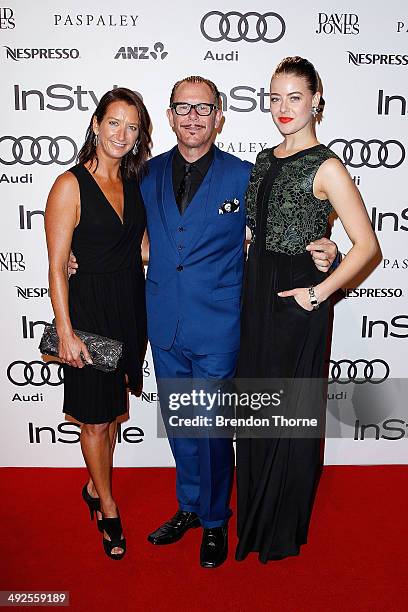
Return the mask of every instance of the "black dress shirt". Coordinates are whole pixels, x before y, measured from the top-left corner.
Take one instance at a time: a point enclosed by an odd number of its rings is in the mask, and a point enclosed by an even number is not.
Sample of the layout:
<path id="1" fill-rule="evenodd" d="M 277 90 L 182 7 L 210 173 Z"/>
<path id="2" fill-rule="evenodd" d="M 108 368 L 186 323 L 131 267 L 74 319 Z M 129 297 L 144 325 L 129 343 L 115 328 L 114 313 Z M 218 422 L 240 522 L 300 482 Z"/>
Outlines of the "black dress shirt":
<path id="1" fill-rule="evenodd" d="M 190 203 L 200 186 L 205 177 L 214 157 L 214 145 L 212 145 L 209 151 L 191 165 L 192 167 L 191 184 L 188 196 L 188 203 Z M 174 154 L 172 164 L 172 175 L 174 196 L 176 197 L 179 188 L 184 175 L 185 164 L 188 163 L 181 154 L 177 146 Z"/>

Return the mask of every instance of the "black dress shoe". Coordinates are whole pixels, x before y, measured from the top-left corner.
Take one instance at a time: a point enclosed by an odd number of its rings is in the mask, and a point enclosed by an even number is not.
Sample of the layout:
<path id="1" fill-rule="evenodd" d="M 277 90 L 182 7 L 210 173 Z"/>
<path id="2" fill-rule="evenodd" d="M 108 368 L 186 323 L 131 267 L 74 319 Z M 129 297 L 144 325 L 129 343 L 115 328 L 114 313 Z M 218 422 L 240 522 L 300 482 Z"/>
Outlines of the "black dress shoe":
<path id="1" fill-rule="evenodd" d="M 228 553 L 228 525 L 221 526 L 223 527 L 209 528 L 204 528 L 202 542 L 200 552 L 200 566 L 206 568 L 215 568 L 223 564 L 227 557 Z"/>
<path id="2" fill-rule="evenodd" d="M 170 520 L 166 522 L 155 531 L 148 535 L 148 541 L 156 545 L 163 545 L 175 543 L 182 538 L 185 532 L 191 528 L 196 528 L 200 526 L 200 521 L 196 513 L 179 510 Z"/>

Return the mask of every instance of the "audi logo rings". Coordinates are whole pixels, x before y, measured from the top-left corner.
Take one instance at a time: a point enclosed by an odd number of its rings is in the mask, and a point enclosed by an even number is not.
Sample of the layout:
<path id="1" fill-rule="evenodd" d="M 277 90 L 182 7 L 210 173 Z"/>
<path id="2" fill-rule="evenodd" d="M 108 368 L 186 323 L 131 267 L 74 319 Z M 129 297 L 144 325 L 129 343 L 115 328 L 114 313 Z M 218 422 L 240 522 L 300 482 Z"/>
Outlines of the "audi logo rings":
<path id="1" fill-rule="evenodd" d="M 345 165 L 354 168 L 360 168 L 364 166 L 371 168 L 377 168 L 382 166 L 389 169 L 398 167 L 404 162 L 406 154 L 405 149 L 401 142 L 391 139 L 383 142 L 377 139 L 373 139 L 366 141 L 357 138 L 350 141 L 343 139 L 336 139 L 330 142 L 328 147 L 337 152 L 342 159 Z M 334 146 L 338 143 L 342 144 L 343 148 Z M 388 160 L 391 156 L 392 161 Z"/>
<path id="2" fill-rule="evenodd" d="M 349 384 L 347 383 L 363 384 L 367 382 L 373 384 L 379 384 L 383 382 L 388 378 L 390 371 L 389 365 L 383 359 L 377 359 L 369 361 L 364 359 L 360 359 L 353 361 L 347 359 L 343 359 L 338 361 L 329 360 L 330 367 L 329 372 L 329 384 L 336 382 L 339 384 Z"/>
<path id="3" fill-rule="evenodd" d="M 53 163 L 60 165 L 66 165 L 70 164 L 76 159 L 77 153 L 77 146 L 73 139 L 67 136 L 56 136 L 58 137 L 42 136 L 37 137 L 27 136 L 16 137 L 10 136 L 2 136 L 0 139 L 0 163 L 7 165 L 13 165 L 17 163 L 24 165 L 31 165 L 35 163 L 42 165 L 49 165 Z M 6 159 L 3 158 L 3 151 L 2 143 L 9 141 L 11 144 L 11 150 L 9 155 L 5 155 Z M 24 145 L 25 142 L 30 145 Z M 64 143 L 63 147 L 60 143 Z"/>
<path id="4" fill-rule="evenodd" d="M 60 386 L 63 382 L 63 367 L 61 363 L 54 361 L 43 362 L 41 361 L 35 361 L 27 362 L 18 360 L 11 363 L 7 369 L 7 376 L 10 382 L 17 386 L 22 386 L 31 385 L 39 387 L 44 385 L 55 386 Z"/>
<path id="5" fill-rule="evenodd" d="M 274 43 L 280 40 L 284 35 L 286 30 L 286 26 L 285 22 L 281 16 L 274 12 L 268 12 L 262 15 L 260 13 L 251 11 L 243 14 L 235 11 L 224 13 L 217 11 L 212 11 L 203 16 L 200 24 L 200 28 L 203 36 L 208 40 L 212 42 L 219 42 L 223 40 L 230 42 L 238 42 L 242 41 L 251 42 L 256 42 L 263 41 L 269 43 Z M 274 28 L 274 35 L 267 37 L 268 30 Z M 233 29 L 233 35 L 229 35 Z"/>

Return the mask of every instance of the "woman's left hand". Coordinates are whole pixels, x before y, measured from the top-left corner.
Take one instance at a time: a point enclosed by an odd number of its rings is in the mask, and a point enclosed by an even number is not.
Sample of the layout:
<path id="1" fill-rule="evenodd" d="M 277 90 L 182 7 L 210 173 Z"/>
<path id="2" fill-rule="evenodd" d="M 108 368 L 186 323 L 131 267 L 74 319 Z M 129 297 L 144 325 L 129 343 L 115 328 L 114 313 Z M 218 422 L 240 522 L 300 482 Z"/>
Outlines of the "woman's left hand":
<path id="1" fill-rule="evenodd" d="M 307 311 L 312 311 L 313 307 L 310 301 L 309 296 L 309 292 L 308 288 L 295 288 L 295 289 L 284 291 L 278 292 L 278 297 L 288 297 L 292 296 L 298 304 L 300 306 Z"/>

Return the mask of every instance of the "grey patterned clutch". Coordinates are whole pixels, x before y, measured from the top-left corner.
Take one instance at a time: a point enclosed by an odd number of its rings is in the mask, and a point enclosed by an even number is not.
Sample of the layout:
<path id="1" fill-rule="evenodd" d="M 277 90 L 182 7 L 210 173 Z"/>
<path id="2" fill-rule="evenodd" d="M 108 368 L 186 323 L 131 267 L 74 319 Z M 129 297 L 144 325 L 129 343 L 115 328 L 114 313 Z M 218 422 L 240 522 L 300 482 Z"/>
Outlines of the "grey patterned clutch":
<path id="1" fill-rule="evenodd" d="M 73 330 L 74 332 L 86 345 L 93 362 L 93 364 L 86 364 L 105 372 L 112 372 L 116 370 L 123 348 L 123 343 L 117 340 L 109 338 L 92 333 Z M 57 333 L 55 323 L 45 325 L 44 332 L 40 342 L 39 349 L 41 353 L 45 355 L 58 356 L 59 340 Z"/>

